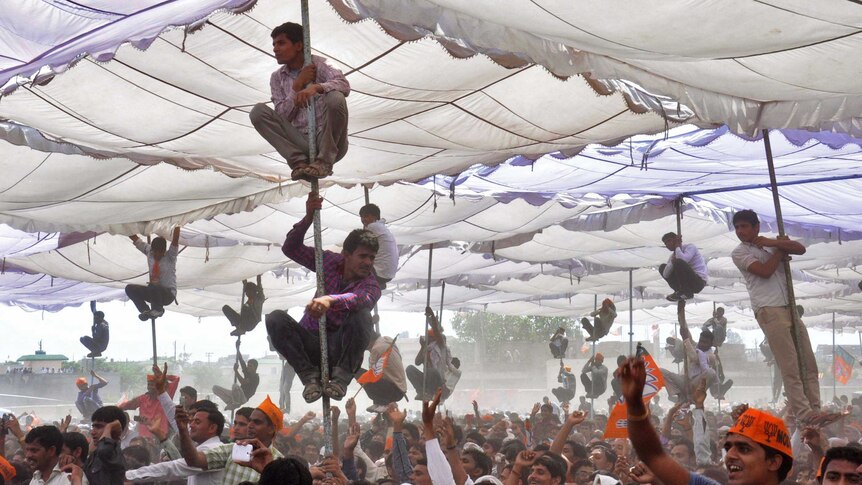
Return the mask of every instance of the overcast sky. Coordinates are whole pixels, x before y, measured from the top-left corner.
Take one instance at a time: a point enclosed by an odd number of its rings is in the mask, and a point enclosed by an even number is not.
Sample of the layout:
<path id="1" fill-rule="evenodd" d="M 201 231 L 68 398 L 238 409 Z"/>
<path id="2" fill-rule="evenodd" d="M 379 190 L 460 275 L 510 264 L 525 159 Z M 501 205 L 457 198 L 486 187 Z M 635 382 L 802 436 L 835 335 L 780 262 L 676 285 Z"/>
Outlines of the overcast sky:
<path id="1" fill-rule="evenodd" d="M 0 326 L 2 333 L 0 340 L 0 358 L 13 361 L 23 355 L 31 354 L 37 349 L 40 339 L 46 353 L 66 355 L 69 359 L 79 359 L 88 352 L 79 341 L 80 336 L 89 335 L 93 317 L 88 305 L 67 308 L 58 312 L 28 312 L 16 307 L 0 306 Z M 157 342 L 159 355 L 173 355 L 175 341 L 178 354 L 187 351 L 193 360 L 206 361 L 209 351 L 213 360 L 221 356 L 233 355 L 235 338 L 229 335 L 232 328 L 225 317 L 198 318 L 168 311 L 165 316 L 157 320 Z M 110 344 L 103 356 L 116 360 L 145 360 L 152 357 L 151 324 L 138 319 L 134 305 L 129 302 L 111 302 L 98 305 L 110 325 Z M 424 316 L 420 313 L 386 312 L 381 315 L 381 332 L 386 335 L 394 335 L 406 329 L 413 338 L 424 330 Z M 265 323 L 261 323 L 243 339 L 243 353 L 258 357 L 270 352 L 266 338 Z M 294 318 L 301 317 L 301 310 L 297 308 L 289 311 Z M 444 326 L 448 327 L 449 312 L 444 313 Z"/>

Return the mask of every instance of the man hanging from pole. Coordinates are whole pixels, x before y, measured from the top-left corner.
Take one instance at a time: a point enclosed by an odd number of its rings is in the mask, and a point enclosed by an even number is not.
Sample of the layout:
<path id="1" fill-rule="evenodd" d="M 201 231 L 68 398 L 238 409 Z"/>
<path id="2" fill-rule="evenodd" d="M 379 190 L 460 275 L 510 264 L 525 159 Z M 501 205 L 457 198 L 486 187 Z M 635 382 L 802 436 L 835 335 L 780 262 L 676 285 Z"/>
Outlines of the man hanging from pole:
<path id="1" fill-rule="evenodd" d="M 173 231 L 170 248 L 167 247 L 167 241 L 162 237 L 155 237 L 150 244 L 145 243 L 136 235 L 129 236 L 136 248 L 147 256 L 149 277 L 147 286 L 131 284 L 126 286 L 125 291 L 130 300 L 134 303 L 139 312 L 139 320 L 144 321 L 161 317 L 164 313 L 164 305 L 173 302 L 176 298 L 176 264 L 178 253 L 180 227 L 176 226 Z M 152 309 L 147 305 L 148 301 L 152 305 Z"/>
<path id="2" fill-rule="evenodd" d="M 270 81 L 273 109 L 262 103 L 255 105 L 250 114 L 251 123 L 264 139 L 271 144 L 286 161 L 292 170 L 291 175 L 292 180 L 321 178 L 331 175 L 334 163 L 342 159 L 348 150 L 347 133 L 348 112 L 345 98 L 350 92 L 350 86 L 342 72 L 328 65 L 323 57 L 312 56 L 312 63 L 304 67 L 305 57 L 303 51 L 303 26 L 288 21 L 271 31 L 273 50 L 276 60 L 282 67 L 273 72 Z M 308 118 L 306 109 L 312 101 L 315 108 L 317 154 L 314 160 L 308 161 Z"/>
<path id="3" fill-rule="evenodd" d="M 234 328 L 230 335 L 238 337 L 254 329 L 261 320 L 262 316 L 262 308 L 265 298 L 260 275 L 258 275 L 256 283 L 248 282 L 243 279 L 243 293 L 245 301 L 241 301 L 239 313 L 228 305 L 224 305 L 222 309 L 225 316 Z"/>
<path id="4" fill-rule="evenodd" d="M 406 397 L 407 387 L 407 380 L 400 351 L 395 343 L 395 339 L 378 334 L 374 331 L 368 347 L 369 354 L 369 370 L 364 372 L 357 379 L 373 403 L 366 411 L 373 413 L 385 413 L 391 403 L 395 403 Z"/>
<path id="5" fill-rule="evenodd" d="M 428 342 L 424 336 L 420 336 L 420 349 L 414 361 L 415 365 L 411 365 L 406 368 L 406 376 L 417 392 L 415 400 L 427 400 L 438 388 L 443 390 L 443 400 L 450 395 L 461 375 L 459 360 L 451 356 L 442 327 L 430 307 L 426 307 L 426 314 L 430 327 L 428 331 Z M 417 365 L 423 365 L 423 371 L 418 369 Z"/>
<path id="6" fill-rule="evenodd" d="M 219 386 L 213 386 L 212 390 L 218 397 L 224 401 L 226 410 L 234 410 L 240 407 L 247 402 L 257 391 L 260 381 L 260 377 L 257 371 L 258 367 L 258 362 L 254 359 L 249 359 L 248 363 L 245 362 L 240 351 L 240 340 L 237 338 L 236 347 L 237 351 L 236 356 L 236 361 L 234 365 L 234 373 L 236 380 L 231 389 Z"/>
<path id="7" fill-rule="evenodd" d="M 361 365 L 363 354 L 369 343 L 372 324 L 370 312 L 382 293 L 372 269 L 378 248 L 378 240 L 370 231 L 358 229 L 351 232 L 343 242 L 341 254 L 324 250 L 323 257 L 325 293 L 310 300 L 299 323 L 284 311 L 278 310 L 267 315 L 266 326 L 272 344 L 294 369 L 305 387 L 302 397 L 310 404 L 325 394 L 336 401 L 342 399 L 353 376 Z M 315 270 L 314 249 L 303 244 L 305 235 L 313 220 L 314 212 L 322 207 L 322 198 L 310 193 L 306 203 L 307 215 L 295 225 L 287 235 L 282 250 L 286 256 L 310 270 Z M 326 314 L 329 365 L 332 371 L 329 382 L 321 382 L 320 359 L 320 342 L 317 319 Z"/>
<path id="8" fill-rule="evenodd" d="M 790 306 L 794 302 L 788 301 L 788 290 L 783 261 L 791 255 L 803 255 L 807 250 L 802 244 L 785 237 L 776 239 L 760 236 L 760 225 L 758 216 L 754 211 L 746 209 L 735 213 L 732 220 L 740 244 L 731 252 L 732 260 L 744 277 L 756 319 L 765 335 L 773 354 L 782 357 L 775 359 L 782 375 L 791 410 L 795 418 L 802 423 L 816 425 L 829 418 L 821 410 L 818 370 L 816 361 L 806 327 L 799 321 L 798 348 L 794 345 L 793 330 L 793 317 Z M 804 362 L 805 375 L 801 374 L 798 357 Z"/>
<path id="9" fill-rule="evenodd" d="M 108 323 L 104 318 L 104 313 L 100 311 L 96 310 L 96 301 L 91 301 L 91 310 L 93 314 L 93 323 L 91 329 L 91 336 L 82 336 L 79 341 L 90 351 L 87 355 L 88 358 L 100 357 L 107 347 L 109 342 L 109 327 Z"/>

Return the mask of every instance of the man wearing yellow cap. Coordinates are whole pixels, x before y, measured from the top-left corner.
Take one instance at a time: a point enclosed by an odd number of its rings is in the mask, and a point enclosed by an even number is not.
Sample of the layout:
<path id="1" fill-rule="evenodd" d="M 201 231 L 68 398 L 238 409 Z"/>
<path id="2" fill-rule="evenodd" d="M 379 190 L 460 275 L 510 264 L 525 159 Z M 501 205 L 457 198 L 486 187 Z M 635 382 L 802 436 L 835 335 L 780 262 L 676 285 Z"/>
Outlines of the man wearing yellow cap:
<path id="1" fill-rule="evenodd" d="M 793 461 L 788 430 L 782 420 L 767 413 L 749 408 L 737 420 L 736 424 L 730 430 L 724 444 L 725 460 L 729 485 L 777 485 L 785 479 L 791 468 Z M 664 451 L 657 434 L 650 421 L 650 414 L 643 400 L 643 392 L 646 380 L 646 370 L 642 358 L 627 358 L 620 368 L 621 387 L 627 408 L 627 424 L 629 437 L 638 457 L 661 483 L 668 485 L 713 485 L 718 483 L 712 480 L 688 471 Z M 633 469 L 634 474 L 642 473 L 643 469 Z"/>
<path id="2" fill-rule="evenodd" d="M 237 485 L 242 482 L 248 481 L 257 483 L 261 475 L 252 468 L 235 463 L 232 459 L 233 443 L 221 445 L 203 452 L 198 451 L 188 429 L 189 417 L 181 407 L 177 407 L 176 414 L 181 446 L 181 453 L 188 466 L 200 468 L 205 471 L 212 470 L 224 469 L 223 485 Z M 283 413 L 272 401 L 268 395 L 265 400 L 252 412 L 249 422 L 247 434 L 249 440 L 256 440 L 262 446 L 269 448 L 274 458 L 280 458 L 284 456 L 272 445 L 277 432 L 283 428 Z"/>

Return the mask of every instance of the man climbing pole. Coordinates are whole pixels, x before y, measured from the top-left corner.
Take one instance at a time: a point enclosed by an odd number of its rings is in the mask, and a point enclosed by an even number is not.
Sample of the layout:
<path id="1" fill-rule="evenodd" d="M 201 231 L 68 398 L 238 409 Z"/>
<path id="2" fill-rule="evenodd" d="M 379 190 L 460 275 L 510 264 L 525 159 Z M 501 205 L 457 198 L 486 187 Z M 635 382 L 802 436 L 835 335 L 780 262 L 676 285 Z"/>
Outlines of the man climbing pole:
<path id="1" fill-rule="evenodd" d="M 226 410 L 233 410 L 238 408 L 247 402 L 257 391 L 258 386 L 260 382 L 260 377 L 257 371 L 258 367 L 258 362 L 254 359 L 249 359 L 248 363 L 245 362 L 240 351 L 240 342 L 237 338 L 236 348 L 237 350 L 236 357 L 236 361 L 234 365 L 234 373 L 236 380 L 231 389 L 219 386 L 213 386 L 212 390 L 218 397 L 224 401 Z"/>
<path id="2" fill-rule="evenodd" d="M 176 226 L 173 230 L 170 248 L 167 247 L 167 241 L 162 237 L 155 237 L 150 244 L 145 243 L 136 235 L 129 236 L 136 248 L 147 256 L 149 277 L 147 286 L 142 285 L 130 284 L 126 286 L 125 291 L 130 300 L 134 303 L 139 312 L 139 320 L 144 321 L 161 317 L 164 313 L 164 305 L 173 302 L 176 297 L 176 263 L 179 243 L 180 227 Z M 148 301 L 152 305 L 152 309 L 147 305 Z"/>
<path id="3" fill-rule="evenodd" d="M 399 255 L 399 251 L 394 236 L 386 225 L 386 220 L 381 218 L 381 212 L 379 207 L 374 204 L 367 204 L 360 209 L 359 213 L 361 221 L 365 229 L 373 233 L 378 238 L 379 249 L 374 264 L 374 271 L 381 289 L 385 288 L 387 283 L 394 278 L 398 267 Z"/>
<path id="4" fill-rule="evenodd" d="M 581 323 L 582 327 L 588 332 L 589 336 L 585 341 L 597 341 L 608 334 L 612 325 L 617 315 L 615 305 L 611 300 L 607 298 L 603 300 L 601 308 L 590 313 L 594 318 L 592 325 L 586 317 L 582 318 Z"/>
<path id="5" fill-rule="evenodd" d="M 580 378 L 585 391 L 587 399 L 594 399 L 599 397 L 606 391 L 609 371 L 604 364 L 604 357 L 602 353 L 596 353 L 596 355 L 588 360 L 583 367 Z"/>
<path id="6" fill-rule="evenodd" d="M 717 380 L 716 372 L 708 365 L 709 352 L 713 344 L 713 334 L 707 330 L 701 331 L 696 347 L 693 341 L 693 337 L 688 328 L 684 313 L 685 300 L 678 300 L 679 331 L 683 340 L 687 363 L 687 376 L 674 373 L 666 369 L 660 369 L 663 375 L 670 400 L 674 402 L 684 402 L 691 399 L 693 387 L 702 379 L 706 379 L 706 387 L 716 386 Z"/>
<path id="7" fill-rule="evenodd" d="M 96 310 L 95 301 L 91 302 L 91 308 L 93 315 L 93 323 L 91 329 L 91 336 L 82 336 L 79 341 L 90 351 L 87 355 L 88 358 L 100 357 L 107 347 L 109 342 L 109 327 L 108 323 L 104 318 L 104 313 Z"/>
<path id="8" fill-rule="evenodd" d="M 348 147 L 347 136 L 348 111 L 345 98 L 350 92 L 350 86 L 342 72 L 328 65 L 323 57 L 313 56 L 311 64 L 305 66 L 303 26 L 288 21 L 271 31 L 273 50 L 276 60 L 282 67 L 273 72 L 270 81 L 273 109 L 262 103 L 255 105 L 249 115 L 255 130 L 283 156 L 292 170 L 291 175 L 292 180 L 322 178 L 332 174 L 333 164 L 345 156 Z M 315 109 L 317 154 L 314 160 L 309 161 L 307 105 L 313 102 Z"/>
<path id="9" fill-rule="evenodd" d="M 798 421 L 808 424 L 817 424 L 825 417 L 820 410 L 821 405 L 817 364 L 806 327 L 798 321 L 798 333 L 794 339 L 793 316 L 788 299 L 787 281 L 783 261 L 791 255 L 803 255 L 807 250 L 801 243 L 785 238 L 773 239 L 759 235 L 760 227 L 758 215 L 753 210 L 742 210 L 733 215 L 733 224 L 740 243 L 731 254 L 733 261 L 743 276 L 749 293 L 756 320 L 763 331 L 773 353 L 777 356 L 776 362 L 780 369 L 792 413 Z"/>
<path id="10" fill-rule="evenodd" d="M 241 301 L 239 313 L 228 305 L 221 307 L 224 314 L 234 328 L 230 335 L 238 337 L 254 329 L 261 320 L 262 316 L 262 308 L 265 298 L 260 275 L 258 275 L 256 284 L 243 279 L 243 294 L 246 301 Z"/>
<path id="11" fill-rule="evenodd" d="M 569 342 L 565 332 L 565 328 L 559 327 L 550 339 L 549 346 L 553 358 L 562 360 L 565 357 Z"/>
<path id="12" fill-rule="evenodd" d="M 107 386 L 108 381 L 91 370 L 90 373 L 92 377 L 98 381 L 96 384 L 90 385 L 85 377 L 76 378 L 76 386 L 79 391 L 77 395 L 75 403 L 76 407 L 85 420 L 89 420 L 93 413 L 98 409 L 103 406 L 103 402 L 99 394 L 99 389 Z"/>
<path id="13" fill-rule="evenodd" d="M 324 283 L 325 291 L 310 301 L 299 323 L 284 311 L 278 310 L 267 315 L 266 320 L 267 331 L 273 346 L 295 370 L 304 386 L 303 397 L 309 403 L 316 401 L 324 394 L 337 401 L 344 397 L 348 385 L 361 364 L 364 351 L 368 345 L 372 323 L 370 312 L 382 293 L 373 271 L 373 265 L 378 248 L 377 238 L 369 231 L 358 229 L 348 234 L 342 245 L 342 252 L 338 254 L 328 251 L 323 252 Z M 303 241 L 315 213 L 322 205 L 322 197 L 310 193 L 306 203 L 307 215 L 295 225 L 287 235 L 282 250 L 286 256 L 310 270 L 315 271 L 314 249 L 305 245 Z M 321 382 L 321 357 L 318 318 L 326 315 L 329 366 L 333 370 L 329 382 Z"/>
<path id="14" fill-rule="evenodd" d="M 415 365 L 411 365 L 406 368 L 406 376 L 417 392 L 415 400 L 428 400 L 438 388 L 443 389 L 443 399 L 449 396 L 454 389 L 461 374 L 459 360 L 451 356 L 442 327 L 430 307 L 426 307 L 425 311 L 430 327 L 427 333 L 429 339 L 427 342 L 424 336 L 420 336 L 420 349 L 414 361 Z M 423 371 L 418 369 L 417 365 L 423 365 Z"/>

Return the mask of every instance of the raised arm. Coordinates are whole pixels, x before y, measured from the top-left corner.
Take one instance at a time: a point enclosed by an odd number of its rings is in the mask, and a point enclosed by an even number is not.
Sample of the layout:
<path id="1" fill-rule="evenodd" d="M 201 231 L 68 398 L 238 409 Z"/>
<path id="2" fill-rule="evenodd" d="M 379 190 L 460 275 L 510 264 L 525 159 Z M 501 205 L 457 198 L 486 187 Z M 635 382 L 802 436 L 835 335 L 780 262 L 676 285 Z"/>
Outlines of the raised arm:
<path id="1" fill-rule="evenodd" d="M 586 413 L 579 411 L 575 411 L 566 417 L 566 418 L 562 426 L 555 437 L 550 447 L 550 451 L 554 453 L 561 454 L 566 441 L 571 432 L 574 427 L 583 422 L 586 418 Z"/>
<path id="2" fill-rule="evenodd" d="M 188 466 L 196 467 L 206 471 L 208 468 L 208 463 L 205 455 L 197 450 L 194 442 L 190 436 L 188 428 L 189 418 L 187 414 L 181 406 L 177 406 L 175 412 L 175 417 L 178 428 L 178 433 L 180 440 L 180 451 Z"/>
<path id="3" fill-rule="evenodd" d="M 620 369 L 621 390 L 626 401 L 629 437 L 638 456 L 664 485 L 688 485 L 690 473 L 664 451 L 658 436 L 650 421 L 648 409 L 643 400 L 643 391 L 646 379 L 646 371 L 644 362 L 641 358 L 629 357 Z"/>
<path id="4" fill-rule="evenodd" d="M 171 246 L 176 247 L 180 246 L 179 245 L 180 230 L 180 226 L 177 226 L 173 229 L 171 241 Z"/>
<path id="5" fill-rule="evenodd" d="M 306 204 L 306 214 L 304 218 L 295 224 L 286 237 L 282 249 L 283 253 L 289 258 L 310 270 L 315 271 L 314 249 L 304 244 L 305 235 L 313 220 L 313 215 L 315 210 L 319 210 L 322 206 L 322 198 L 313 194 L 309 194 Z"/>

